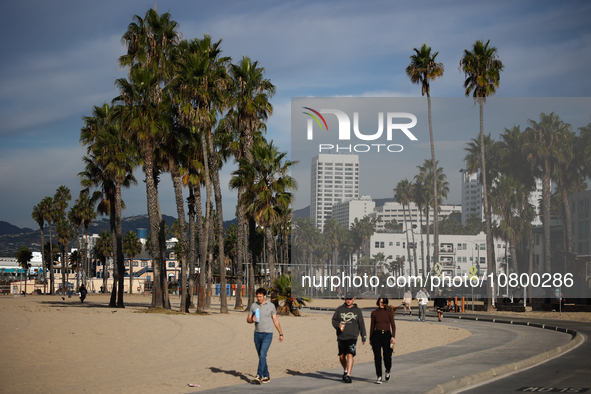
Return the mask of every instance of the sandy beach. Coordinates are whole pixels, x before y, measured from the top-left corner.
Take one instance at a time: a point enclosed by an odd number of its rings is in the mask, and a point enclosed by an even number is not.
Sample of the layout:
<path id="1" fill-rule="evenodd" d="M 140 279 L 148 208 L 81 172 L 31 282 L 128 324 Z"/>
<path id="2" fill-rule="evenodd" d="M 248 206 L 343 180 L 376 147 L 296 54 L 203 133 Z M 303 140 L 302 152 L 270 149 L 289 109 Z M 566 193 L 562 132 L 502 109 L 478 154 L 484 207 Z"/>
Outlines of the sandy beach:
<path id="1" fill-rule="evenodd" d="M 1 393 L 33 392 L 38 393 L 73 392 L 97 393 L 110 392 L 143 393 L 182 393 L 248 382 L 254 377 L 258 360 L 253 343 L 253 326 L 246 323 L 246 313 L 232 310 L 226 315 L 219 314 L 214 300 L 214 307 L 208 315 L 174 315 L 147 313 L 138 313 L 149 307 L 150 297 L 138 295 L 126 296 L 126 309 L 107 308 L 108 295 L 90 294 L 83 305 L 76 297 L 63 299 L 59 296 L 0 297 L 0 331 L 3 347 L 0 369 Z M 280 344 L 276 334 L 268 355 L 271 378 L 276 378 L 319 370 L 339 367 L 335 332 L 331 325 L 331 314 L 307 312 L 301 317 L 279 317 L 286 339 Z M 461 340 L 471 335 L 468 331 L 450 327 L 440 323 L 416 324 L 399 320 L 397 324 L 397 342 L 394 358 L 399 355 Z M 373 361 L 370 345 L 358 346 L 356 363 Z M 339 305 L 340 300 L 318 300 L 311 304 L 315 306 Z M 360 307 L 375 306 L 375 301 L 361 300 Z M 173 308 L 178 309 L 178 297 L 172 296 Z M 199 384 L 201 388 L 189 388 L 188 383 Z M 233 307 L 233 298 L 229 304 Z"/>
<path id="2" fill-rule="evenodd" d="M 59 296 L 0 297 L 0 331 L 3 347 L 0 369 L 1 393 L 33 393 L 78 392 L 92 393 L 115 392 L 138 393 L 182 393 L 248 382 L 256 372 L 257 358 L 253 343 L 253 326 L 246 323 L 246 313 L 232 310 L 226 315 L 218 314 L 218 304 L 206 315 L 187 314 L 179 315 L 144 313 L 150 302 L 150 296 L 126 295 L 126 309 L 107 308 L 108 295 L 90 294 L 84 304 L 80 304 L 77 297 L 63 299 Z M 331 314 L 310 312 L 304 312 L 302 317 L 279 317 L 286 339 L 280 344 L 276 334 L 268 356 L 272 378 L 338 367 L 336 337 L 331 325 Z M 413 321 L 398 321 L 394 362 L 396 366 L 396 356 L 461 340 L 471 335 L 469 331 L 450 327 L 438 322 L 417 323 Z M 371 346 L 359 346 L 356 363 L 373 361 Z M 335 307 L 343 302 L 339 300 L 315 300 L 310 306 Z M 374 300 L 358 300 L 361 308 L 375 308 Z M 178 296 L 172 296 L 173 308 L 178 310 Z M 576 314 L 579 320 L 589 318 L 589 314 Z M 201 388 L 189 388 L 188 383 L 198 384 Z M 534 317 L 543 317 L 533 311 Z M 234 299 L 228 303 L 233 307 Z"/>

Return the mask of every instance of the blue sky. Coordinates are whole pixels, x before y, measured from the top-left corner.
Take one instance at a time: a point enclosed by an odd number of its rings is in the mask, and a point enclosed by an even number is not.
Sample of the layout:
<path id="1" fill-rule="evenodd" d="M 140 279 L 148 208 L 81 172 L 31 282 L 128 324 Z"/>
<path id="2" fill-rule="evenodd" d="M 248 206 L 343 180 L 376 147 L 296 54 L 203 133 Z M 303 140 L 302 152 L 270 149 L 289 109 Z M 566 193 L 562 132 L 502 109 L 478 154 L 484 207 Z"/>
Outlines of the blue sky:
<path id="1" fill-rule="evenodd" d="M 179 24 L 183 37 L 188 39 L 209 34 L 216 40 L 221 38 L 223 52 L 237 61 L 244 55 L 258 61 L 278 90 L 272 101 L 275 111 L 268 124 L 268 137 L 284 150 L 290 150 L 290 97 L 329 97 L 338 96 L 369 97 L 420 97 L 420 87 L 411 84 L 404 72 L 413 48 L 426 43 L 440 53 L 437 59 L 445 64 L 445 76 L 431 84 L 432 97 L 463 97 L 463 75 L 457 70 L 464 48 L 470 48 L 476 39 L 491 40 L 505 65 L 497 97 L 590 97 L 591 88 L 588 67 L 591 62 L 591 3 L 580 1 L 507 1 L 485 2 L 463 1 L 368 1 L 335 1 L 311 2 L 248 1 L 214 2 L 176 0 L 156 2 L 159 13 L 169 12 Z M 125 52 L 120 40 L 134 14 L 143 15 L 153 4 L 141 1 L 29 1 L 7 2 L 0 17 L 1 45 L 0 86 L 0 219 L 22 227 L 37 228 L 30 216 L 33 206 L 61 185 L 68 185 L 75 197 L 80 189 L 76 174 L 82 170 L 83 148 L 78 142 L 82 116 L 91 114 L 92 106 L 108 102 L 118 94 L 113 82 L 127 74 L 117 66 L 117 58 Z M 127 206 L 124 217 L 147 213 L 142 173 L 137 171 L 138 185 L 122 194 Z M 160 194 L 163 213 L 174 216 L 176 212 L 170 178 L 164 174 Z M 234 217 L 235 195 L 224 188 L 225 219 Z M 221 181 L 226 185 L 233 166 L 228 162 Z M 448 179 L 455 186 L 458 168 L 449 168 Z M 369 188 L 361 192 L 378 197 L 390 197 Z M 296 209 L 308 204 L 304 195 L 296 204 Z M 434 139 L 446 141 L 444 130 Z M 450 202 L 459 202 L 458 196 L 450 195 Z M 497 134 L 503 130 L 486 130 Z M 447 158 L 442 150 L 441 161 Z"/>

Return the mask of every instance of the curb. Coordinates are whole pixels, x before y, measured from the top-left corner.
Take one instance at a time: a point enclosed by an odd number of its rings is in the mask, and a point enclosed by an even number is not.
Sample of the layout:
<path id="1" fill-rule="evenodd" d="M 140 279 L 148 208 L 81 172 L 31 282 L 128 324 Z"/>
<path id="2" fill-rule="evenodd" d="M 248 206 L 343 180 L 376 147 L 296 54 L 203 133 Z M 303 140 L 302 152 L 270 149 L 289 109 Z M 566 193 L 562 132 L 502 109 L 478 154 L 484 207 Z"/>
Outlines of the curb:
<path id="1" fill-rule="evenodd" d="M 586 340 L 584 336 L 575 330 L 565 328 L 554 325 L 536 322 L 507 320 L 506 318 L 448 315 L 447 318 L 454 318 L 460 320 L 467 320 L 506 324 L 524 325 L 528 326 L 571 334 L 572 339 L 566 344 L 523 360 L 493 368 L 485 371 L 452 380 L 438 385 L 422 393 L 424 394 L 444 394 L 451 391 L 481 383 L 508 374 L 523 370 L 555 357 L 576 347 Z M 334 311 L 335 308 L 310 307 L 311 310 L 326 311 Z"/>
<path id="2" fill-rule="evenodd" d="M 523 360 L 493 368 L 485 371 L 449 381 L 438 385 L 424 392 L 423 394 L 444 394 L 462 388 L 485 382 L 494 378 L 522 370 L 546 361 L 574 348 L 580 344 L 585 340 L 584 336 L 576 331 L 554 326 L 539 323 L 527 322 L 518 322 L 503 320 L 492 318 L 484 318 L 456 317 L 459 319 L 464 319 L 497 323 L 526 325 L 539 328 L 568 333 L 572 334 L 572 339 L 566 344 Z"/>

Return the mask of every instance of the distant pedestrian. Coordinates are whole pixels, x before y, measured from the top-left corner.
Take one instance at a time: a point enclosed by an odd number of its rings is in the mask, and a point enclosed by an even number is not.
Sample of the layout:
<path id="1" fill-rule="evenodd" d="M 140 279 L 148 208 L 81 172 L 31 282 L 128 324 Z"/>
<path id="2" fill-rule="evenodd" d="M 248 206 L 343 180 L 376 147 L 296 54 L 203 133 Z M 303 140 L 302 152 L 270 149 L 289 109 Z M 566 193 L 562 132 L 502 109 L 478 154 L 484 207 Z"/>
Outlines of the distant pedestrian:
<path id="1" fill-rule="evenodd" d="M 403 300 L 404 312 L 403 316 L 406 315 L 406 310 L 408 306 L 408 308 L 410 317 L 411 316 L 412 316 L 411 306 L 412 298 L 412 294 L 410 290 L 410 289 L 404 293 Z"/>
<path id="2" fill-rule="evenodd" d="M 81 284 L 80 288 L 79 286 L 79 297 L 81 301 L 81 303 L 83 303 L 85 299 L 87 294 L 87 290 L 84 284 Z"/>
<path id="3" fill-rule="evenodd" d="M 374 360 L 377 378 L 376 384 L 380 384 L 383 382 L 382 377 L 382 352 L 385 368 L 385 381 L 389 381 L 392 362 L 392 354 L 394 345 L 396 342 L 395 336 L 396 330 L 394 319 L 394 314 L 388 306 L 388 298 L 379 298 L 375 304 L 379 307 L 371 313 L 370 334 L 370 342 L 374 355 Z"/>
<path id="4" fill-rule="evenodd" d="M 366 331 L 363 316 L 361 311 L 354 302 L 355 298 L 350 295 L 345 295 L 345 303 L 337 308 L 332 319 L 332 326 L 336 329 L 339 354 L 339 360 L 344 369 L 342 380 L 346 383 L 352 383 L 351 374 L 354 362 L 354 358 L 356 354 L 356 349 L 357 337 L 361 335 L 363 346 L 366 341 Z"/>
<path id="5" fill-rule="evenodd" d="M 416 297 L 419 304 L 419 316 L 418 320 L 421 321 L 425 321 L 426 310 L 429 299 L 429 295 L 424 287 L 417 293 Z"/>
<path id="6" fill-rule="evenodd" d="M 279 342 L 283 341 L 284 336 L 278 320 L 274 304 L 266 301 L 266 290 L 260 287 L 256 292 L 257 301 L 252 304 L 246 322 L 250 324 L 255 323 L 254 341 L 259 359 L 257 375 L 253 381 L 256 384 L 264 384 L 270 382 L 270 375 L 268 369 L 266 356 L 272 341 L 273 335 L 273 324 L 279 333 Z"/>
<path id="7" fill-rule="evenodd" d="M 438 314 L 438 321 L 440 322 L 442 318 L 443 312 L 446 306 L 446 302 L 445 298 L 442 294 L 442 290 L 438 290 L 438 294 L 437 295 L 434 299 L 434 309 Z"/>

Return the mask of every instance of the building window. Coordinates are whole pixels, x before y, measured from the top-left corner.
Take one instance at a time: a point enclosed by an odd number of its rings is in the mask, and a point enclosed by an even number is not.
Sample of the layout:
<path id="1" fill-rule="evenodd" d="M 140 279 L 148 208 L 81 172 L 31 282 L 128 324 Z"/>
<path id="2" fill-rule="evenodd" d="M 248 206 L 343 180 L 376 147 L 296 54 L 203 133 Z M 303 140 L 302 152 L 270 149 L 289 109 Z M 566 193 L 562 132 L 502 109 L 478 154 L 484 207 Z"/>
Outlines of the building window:
<path id="1" fill-rule="evenodd" d="M 379 248 L 379 245 L 380 243 L 376 241 L 375 244 L 375 248 Z"/>
<path id="2" fill-rule="evenodd" d="M 171 262 L 173 261 L 169 262 L 168 263 L 168 267 L 170 268 L 174 268 L 175 266 L 175 262 Z"/>
<path id="3" fill-rule="evenodd" d="M 136 261 L 133 262 L 133 267 L 138 267 L 138 262 Z"/>

